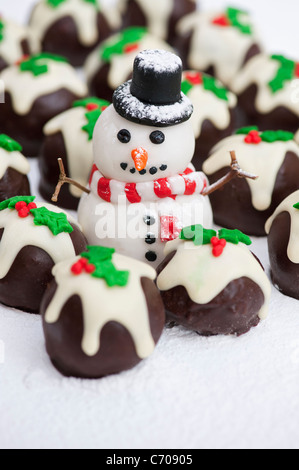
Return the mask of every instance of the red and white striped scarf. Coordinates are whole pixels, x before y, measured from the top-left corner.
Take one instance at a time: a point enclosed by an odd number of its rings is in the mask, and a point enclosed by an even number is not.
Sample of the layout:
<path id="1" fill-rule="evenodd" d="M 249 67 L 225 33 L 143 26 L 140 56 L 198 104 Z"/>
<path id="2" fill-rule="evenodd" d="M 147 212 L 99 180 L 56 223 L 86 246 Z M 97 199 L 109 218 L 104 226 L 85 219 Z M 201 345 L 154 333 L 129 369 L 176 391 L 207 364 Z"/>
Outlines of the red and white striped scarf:
<path id="1" fill-rule="evenodd" d="M 105 178 L 99 171 L 96 165 L 93 165 L 89 183 L 91 191 L 96 194 L 106 202 L 117 203 L 120 196 L 126 196 L 127 201 L 133 204 L 147 201 L 154 202 L 168 197 L 174 199 L 178 196 L 183 195 L 187 195 L 201 194 L 208 184 L 207 178 L 204 173 L 195 171 L 193 165 L 190 164 L 183 174 L 167 178 L 162 178 L 151 182 L 131 183 L 127 183 Z"/>

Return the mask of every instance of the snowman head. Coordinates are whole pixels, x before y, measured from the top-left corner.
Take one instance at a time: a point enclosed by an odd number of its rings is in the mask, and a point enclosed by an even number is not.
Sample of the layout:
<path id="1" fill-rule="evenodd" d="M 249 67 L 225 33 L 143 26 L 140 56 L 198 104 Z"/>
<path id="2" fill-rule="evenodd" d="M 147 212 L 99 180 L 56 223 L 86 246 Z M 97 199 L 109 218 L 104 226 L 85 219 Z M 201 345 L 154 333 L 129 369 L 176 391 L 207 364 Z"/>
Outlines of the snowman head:
<path id="1" fill-rule="evenodd" d="M 178 57 L 167 51 L 144 51 L 135 58 L 133 79 L 117 89 L 113 97 L 113 104 L 100 117 L 95 127 L 93 140 L 94 146 L 94 158 L 100 172 L 107 178 L 128 182 L 145 182 L 168 177 L 183 172 L 191 161 L 194 153 L 195 139 L 192 125 L 189 120 L 193 111 L 192 103 L 181 91 L 182 63 Z"/>

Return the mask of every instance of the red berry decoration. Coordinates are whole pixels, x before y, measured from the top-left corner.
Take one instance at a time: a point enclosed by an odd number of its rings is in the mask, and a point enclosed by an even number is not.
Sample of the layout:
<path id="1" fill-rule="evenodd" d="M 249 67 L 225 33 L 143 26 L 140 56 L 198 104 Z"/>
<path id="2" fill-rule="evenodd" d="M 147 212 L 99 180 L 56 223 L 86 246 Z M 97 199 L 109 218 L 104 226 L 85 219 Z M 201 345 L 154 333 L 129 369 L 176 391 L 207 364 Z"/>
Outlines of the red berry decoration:
<path id="1" fill-rule="evenodd" d="M 217 237 L 212 237 L 211 242 L 213 248 L 212 252 L 214 257 L 220 257 L 222 254 L 227 244 L 227 241 L 224 239 L 220 239 Z"/>
<path id="2" fill-rule="evenodd" d="M 231 24 L 229 20 L 225 15 L 221 15 L 213 20 L 213 24 L 224 27 L 228 27 L 232 25 Z"/>
<path id="3" fill-rule="evenodd" d="M 201 74 L 198 72 L 193 72 L 195 73 L 190 72 L 186 74 L 185 79 L 190 83 L 193 85 L 199 85 L 203 83 L 203 80 Z"/>
<path id="4" fill-rule="evenodd" d="M 92 111 L 99 108 L 99 106 L 95 103 L 89 103 L 86 105 L 86 109 L 89 111 Z"/>
<path id="5" fill-rule="evenodd" d="M 89 264 L 87 259 L 85 258 L 81 258 L 80 260 L 71 267 L 71 271 L 74 275 L 78 276 L 79 275 L 84 271 L 88 274 L 93 274 L 91 273 L 95 272 L 96 268 L 93 264 Z"/>
<path id="6" fill-rule="evenodd" d="M 298 79 L 299 77 L 299 63 L 296 64 L 295 73 L 295 75 Z"/>
<path id="7" fill-rule="evenodd" d="M 124 50 L 126 54 L 127 53 L 130 53 L 134 51 L 138 50 L 139 46 L 138 44 L 130 44 L 126 46 Z"/>

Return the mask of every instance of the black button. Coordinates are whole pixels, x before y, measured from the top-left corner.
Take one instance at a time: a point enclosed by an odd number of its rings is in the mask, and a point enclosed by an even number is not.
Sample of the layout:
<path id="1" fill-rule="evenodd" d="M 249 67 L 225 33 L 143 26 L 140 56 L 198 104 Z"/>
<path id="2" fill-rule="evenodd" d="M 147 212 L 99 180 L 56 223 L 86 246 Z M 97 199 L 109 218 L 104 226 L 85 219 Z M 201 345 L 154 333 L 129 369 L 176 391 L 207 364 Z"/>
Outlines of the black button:
<path id="1" fill-rule="evenodd" d="M 146 236 L 145 241 L 147 244 L 151 245 L 155 243 L 156 243 L 156 238 L 154 234 L 150 233 L 149 232 Z"/>
<path id="2" fill-rule="evenodd" d="M 155 224 L 156 222 L 155 218 L 151 216 L 148 215 L 143 218 L 145 224 L 149 226 L 151 226 Z"/>
<path id="3" fill-rule="evenodd" d="M 155 262 L 157 259 L 157 255 L 156 253 L 152 251 L 148 251 L 145 256 L 148 261 L 151 262 Z"/>

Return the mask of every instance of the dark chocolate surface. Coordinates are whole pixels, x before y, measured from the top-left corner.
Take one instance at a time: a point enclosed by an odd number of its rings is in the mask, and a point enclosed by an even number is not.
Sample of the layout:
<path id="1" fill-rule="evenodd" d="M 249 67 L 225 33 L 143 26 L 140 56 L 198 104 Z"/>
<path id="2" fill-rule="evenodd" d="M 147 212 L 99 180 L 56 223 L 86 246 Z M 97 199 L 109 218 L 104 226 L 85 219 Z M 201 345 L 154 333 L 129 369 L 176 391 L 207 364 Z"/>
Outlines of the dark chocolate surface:
<path id="1" fill-rule="evenodd" d="M 20 173 L 14 169 L 8 168 L 3 177 L 0 181 L 0 202 L 4 201 L 18 195 L 30 195 L 30 186 L 29 181 L 27 176 Z"/>
<path id="2" fill-rule="evenodd" d="M 278 287 L 281 292 L 286 295 L 299 300 L 299 265 L 292 262 L 288 257 L 287 252 L 290 238 L 291 224 L 291 218 L 289 212 L 283 212 L 276 217 L 272 225 L 268 238 L 268 245 L 272 280 L 275 286 Z"/>

